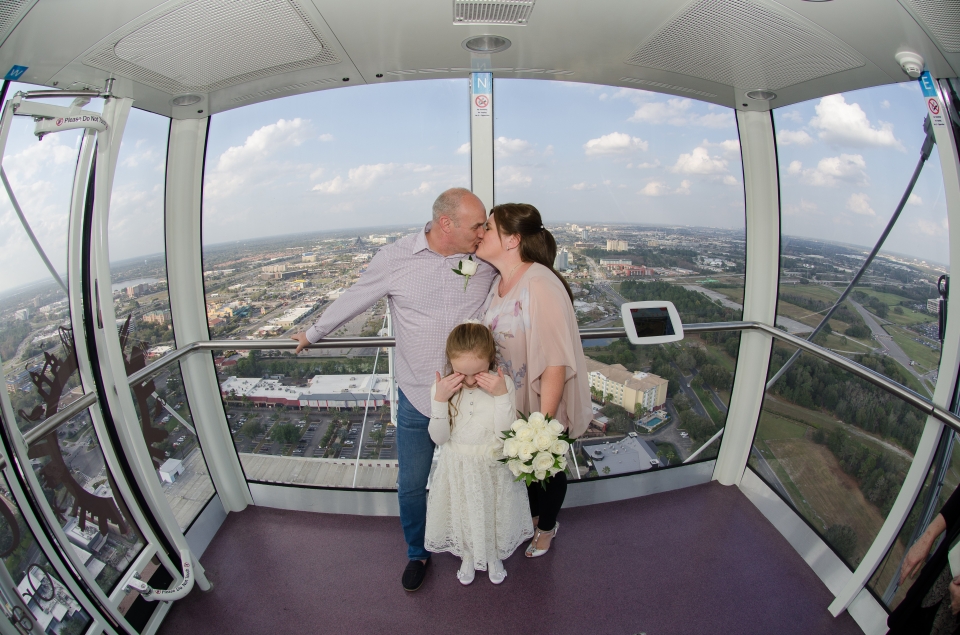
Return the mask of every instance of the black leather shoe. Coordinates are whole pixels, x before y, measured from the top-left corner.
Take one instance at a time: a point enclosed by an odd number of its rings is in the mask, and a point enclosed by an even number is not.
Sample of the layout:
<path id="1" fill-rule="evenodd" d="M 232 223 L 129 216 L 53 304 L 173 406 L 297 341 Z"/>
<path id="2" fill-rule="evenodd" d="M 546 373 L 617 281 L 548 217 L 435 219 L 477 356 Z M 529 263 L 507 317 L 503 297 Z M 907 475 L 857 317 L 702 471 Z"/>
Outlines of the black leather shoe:
<path id="1" fill-rule="evenodd" d="M 413 560 L 409 561 L 404 571 L 402 578 L 402 584 L 404 589 L 409 592 L 413 592 L 419 589 L 422 585 L 426 575 L 427 566 L 429 559 L 424 562 Z"/>

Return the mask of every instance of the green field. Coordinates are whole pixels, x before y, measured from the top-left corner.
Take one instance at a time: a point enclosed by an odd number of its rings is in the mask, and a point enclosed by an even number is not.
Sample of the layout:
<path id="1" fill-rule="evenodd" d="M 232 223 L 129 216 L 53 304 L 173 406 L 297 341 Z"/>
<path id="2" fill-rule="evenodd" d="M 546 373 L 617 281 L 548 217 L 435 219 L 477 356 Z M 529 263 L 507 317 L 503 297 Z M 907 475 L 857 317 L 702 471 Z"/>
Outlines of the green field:
<path id="1" fill-rule="evenodd" d="M 936 317 L 926 313 L 915 311 L 906 307 L 899 307 L 903 310 L 903 314 L 898 314 L 891 310 L 886 319 L 900 325 L 908 326 L 936 321 Z"/>
<path id="2" fill-rule="evenodd" d="M 900 327 L 889 325 L 884 325 L 884 329 L 891 335 L 893 339 L 904 351 L 910 359 L 914 361 L 922 368 L 921 372 L 925 372 L 935 369 L 939 366 L 940 358 L 940 353 L 914 340 L 917 335 Z"/>
<path id="3" fill-rule="evenodd" d="M 720 425 L 724 420 L 723 415 L 713 402 L 713 401 L 708 390 L 702 387 L 696 386 L 691 386 L 706 410 L 708 414 L 715 424 Z"/>
<path id="4" fill-rule="evenodd" d="M 757 429 L 756 439 L 765 441 L 769 439 L 800 438 L 804 436 L 809 427 L 781 417 L 772 412 L 765 410 L 761 413 L 760 422 Z"/>

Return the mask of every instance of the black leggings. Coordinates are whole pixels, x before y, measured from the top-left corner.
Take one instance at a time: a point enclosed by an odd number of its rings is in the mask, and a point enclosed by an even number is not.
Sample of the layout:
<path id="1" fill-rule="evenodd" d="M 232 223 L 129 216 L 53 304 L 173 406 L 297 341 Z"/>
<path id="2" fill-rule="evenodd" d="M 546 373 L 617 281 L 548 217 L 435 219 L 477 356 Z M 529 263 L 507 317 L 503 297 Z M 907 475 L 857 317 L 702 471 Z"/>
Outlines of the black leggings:
<path id="1" fill-rule="evenodd" d="M 565 472 L 561 471 L 550 478 L 545 489 L 540 483 L 533 483 L 527 487 L 531 516 L 538 517 L 538 528 L 542 531 L 552 531 L 563 503 L 567 488 L 567 478 Z"/>

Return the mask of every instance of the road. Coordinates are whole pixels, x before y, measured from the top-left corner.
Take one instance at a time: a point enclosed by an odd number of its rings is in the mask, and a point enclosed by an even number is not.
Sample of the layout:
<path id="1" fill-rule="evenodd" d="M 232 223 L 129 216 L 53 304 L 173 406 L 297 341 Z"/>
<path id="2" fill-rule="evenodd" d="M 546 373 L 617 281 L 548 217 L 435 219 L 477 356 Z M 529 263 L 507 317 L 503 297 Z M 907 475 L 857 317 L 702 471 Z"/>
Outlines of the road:
<path id="1" fill-rule="evenodd" d="M 884 352 L 898 362 L 909 372 L 920 381 L 921 375 L 911 365 L 911 360 L 902 349 L 882 327 L 877 318 L 860 304 L 852 299 L 848 298 L 848 300 L 855 309 L 862 317 L 872 333 L 874 340 L 876 340 Z"/>

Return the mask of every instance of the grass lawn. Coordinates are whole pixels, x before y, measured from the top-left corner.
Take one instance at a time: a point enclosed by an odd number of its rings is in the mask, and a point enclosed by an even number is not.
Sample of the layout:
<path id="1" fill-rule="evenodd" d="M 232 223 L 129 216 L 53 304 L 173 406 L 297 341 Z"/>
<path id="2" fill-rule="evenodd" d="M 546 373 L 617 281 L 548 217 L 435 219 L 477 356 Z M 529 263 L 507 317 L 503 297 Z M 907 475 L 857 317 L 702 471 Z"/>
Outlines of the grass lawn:
<path id="1" fill-rule="evenodd" d="M 785 285 L 781 287 L 781 292 L 785 294 L 801 296 L 814 300 L 819 300 L 831 305 L 836 301 L 839 296 L 839 292 L 818 284 L 810 284 L 806 285 L 798 284 L 796 285 Z"/>
<path id="2" fill-rule="evenodd" d="M 823 527 L 823 531 L 836 523 L 851 526 L 857 537 L 857 545 L 853 555 L 854 564 L 860 561 L 882 525 L 884 520 L 877 508 L 865 499 L 854 478 L 844 473 L 833 453 L 826 447 L 803 438 L 768 440 L 767 445 L 800 492 L 802 499 L 815 511 L 816 516 L 808 519 L 817 527 Z"/>
<path id="3" fill-rule="evenodd" d="M 915 311 L 906 307 L 899 307 L 903 310 L 903 314 L 897 314 L 893 309 L 888 313 L 887 320 L 891 321 L 897 324 L 906 326 L 925 323 L 934 322 L 937 318 L 927 313 Z"/>
<path id="4" fill-rule="evenodd" d="M 797 423 L 779 416 L 775 413 L 764 410 L 761 414 L 760 421 L 755 438 L 765 441 L 771 439 L 800 438 L 804 437 L 809 427 Z"/>
<path id="5" fill-rule="evenodd" d="M 700 400 L 708 414 L 715 424 L 721 425 L 724 420 L 723 415 L 715 405 L 711 398 L 708 390 L 698 386 L 691 386 Z"/>
<path id="6" fill-rule="evenodd" d="M 875 297 L 885 304 L 891 307 L 898 305 L 903 301 L 912 301 L 908 298 L 891 293 L 879 292 L 869 288 L 856 287 L 855 291 L 860 291 L 869 296 Z"/>
<path id="7" fill-rule="evenodd" d="M 901 327 L 890 325 L 884 325 L 884 329 L 892 336 L 894 341 L 900 346 L 911 360 L 915 361 L 918 366 L 922 367 L 924 372 L 935 369 L 939 366 L 940 356 L 940 352 L 932 349 L 914 340 L 918 335 Z"/>
<path id="8" fill-rule="evenodd" d="M 726 296 L 733 301 L 742 305 L 743 301 L 744 291 L 743 287 L 720 287 L 720 288 L 711 289 Z"/>

